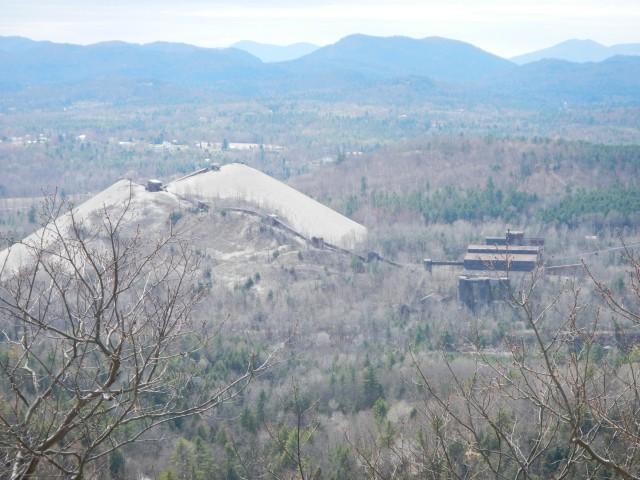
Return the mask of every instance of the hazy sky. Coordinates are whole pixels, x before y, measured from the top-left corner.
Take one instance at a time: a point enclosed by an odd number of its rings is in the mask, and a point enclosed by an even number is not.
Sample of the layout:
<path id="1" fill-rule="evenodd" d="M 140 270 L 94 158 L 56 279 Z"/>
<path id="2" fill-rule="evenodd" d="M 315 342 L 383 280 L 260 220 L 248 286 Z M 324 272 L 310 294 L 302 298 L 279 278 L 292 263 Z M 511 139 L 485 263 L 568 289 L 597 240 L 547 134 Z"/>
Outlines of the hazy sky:
<path id="1" fill-rule="evenodd" d="M 144 43 L 159 40 L 184 42 L 204 46 L 225 46 L 242 39 L 281 44 L 305 41 L 321 44 L 331 43 L 351 33 L 421 37 L 436 35 L 467 41 L 497 54 L 508 56 L 548 46 L 570 38 L 590 38 L 605 44 L 640 42 L 640 0 L 401 0 L 397 1 L 363 0 L 324 1 L 314 0 L 100 0 L 0 0 L 0 35 L 20 35 L 36 39 L 85 44 L 108 40 L 121 40 Z"/>

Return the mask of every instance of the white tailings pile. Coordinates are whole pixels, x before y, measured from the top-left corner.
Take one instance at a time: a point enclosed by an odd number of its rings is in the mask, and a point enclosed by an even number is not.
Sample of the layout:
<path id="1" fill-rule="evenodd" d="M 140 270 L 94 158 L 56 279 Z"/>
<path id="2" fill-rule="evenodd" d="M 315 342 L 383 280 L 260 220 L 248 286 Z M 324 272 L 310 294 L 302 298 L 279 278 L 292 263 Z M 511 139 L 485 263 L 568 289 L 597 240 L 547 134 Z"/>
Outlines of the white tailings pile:
<path id="1" fill-rule="evenodd" d="M 257 170 L 242 164 L 231 164 L 223 166 L 219 171 L 211 171 L 173 182 L 166 187 L 168 191 L 189 199 L 209 202 L 221 199 L 252 203 L 265 211 L 276 214 L 285 223 L 306 237 L 321 237 L 326 241 L 345 248 L 350 249 L 366 238 L 367 232 L 366 228 L 283 183 Z"/>
<path id="2" fill-rule="evenodd" d="M 123 212 L 126 206 L 130 203 L 126 216 L 126 223 L 134 231 L 136 227 L 148 227 L 155 232 L 158 227 L 168 227 L 168 221 L 170 213 L 179 206 L 179 201 L 175 196 L 165 192 L 149 193 L 143 186 L 133 183 L 128 180 L 120 180 L 105 190 L 73 209 L 73 219 L 86 230 L 105 220 L 105 211 L 111 213 L 114 221 Z M 0 271 L 4 270 L 4 275 L 32 263 L 35 250 L 42 248 L 55 248 L 55 243 L 60 237 L 67 238 L 72 225 L 72 218 L 70 213 L 65 213 L 54 221 L 25 238 L 22 242 L 0 252 Z"/>
<path id="3" fill-rule="evenodd" d="M 104 221 L 106 212 L 112 213 L 114 218 L 120 215 L 130 202 L 125 222 L 129 231 L 134 232 L 138 227 L 151 239 L 169 227 L 169 219 L 172 212 L 182 210 L 185 206 L 184 200 L 192 202 L 201 201 L 214 204 L 216 199 L 237 200 L 241 206 L 249 202 L 269 214 L 276 214 L 280 220 L 306 237 L 321 237 L 327 242 L 349 249 L 365 239 L 367 233 L 366 228 L 279 181 L 243 164 L 229 164 L 216 171 L 208 171 L 175 181 L 166 186 L 167 191 L 147 192 L 145 187 L 127 180 L 120 181 L 73 209 L 73 217 L 82 228 L 88 230 Z M 36 251 L 44 248 L 55 251 L 57 241 L 61 238 L 71 238 L 69 234 L 72 224 L 71 213 L 66 213 L 26 238 L 20 243 L 0 252 L 0 277 L 32 263 Z"/>

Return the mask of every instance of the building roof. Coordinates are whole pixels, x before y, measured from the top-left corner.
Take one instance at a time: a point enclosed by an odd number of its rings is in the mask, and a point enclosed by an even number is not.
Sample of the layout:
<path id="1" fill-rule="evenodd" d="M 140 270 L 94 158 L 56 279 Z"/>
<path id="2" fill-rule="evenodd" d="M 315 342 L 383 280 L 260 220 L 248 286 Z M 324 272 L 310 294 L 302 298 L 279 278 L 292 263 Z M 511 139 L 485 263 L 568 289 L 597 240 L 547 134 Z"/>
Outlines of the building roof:
<path id="1" fill-rule="evenodd" d="M 472 253 L 499 253 L 508 252 L 512 254 L 532 254 L 536 255 L 540 253 L 541 250 L 539 246 L 527 245 L 499 245 L 491 244 L 487 245 L 481 244 L 472 244 L 468 246 L 467 252 Z"/>
<path id="2" fill-rule="evenodd" d="M 538 255 L 534 254 L 518 254 L 509 252 L 499 253 L 476 253 L 470 252 L 465 255 L 464 260 L 465 262 L 470 261 L 477 261 L 489 263 L 496 262 L 504 262 L 506 261 L 511 263 L 522 262 L 531 262 L 536 263 L 538 260 Z"/>
<path id="3" fill-rule="evenodd" d="M 514 254 L 509 251 L 504 253 L 466 253 L 464 260 L 464 268 L 468 270 L 525 271 L 530 271 L 534 270 L 539 261 L 539 256 L 534 254 Z"/>

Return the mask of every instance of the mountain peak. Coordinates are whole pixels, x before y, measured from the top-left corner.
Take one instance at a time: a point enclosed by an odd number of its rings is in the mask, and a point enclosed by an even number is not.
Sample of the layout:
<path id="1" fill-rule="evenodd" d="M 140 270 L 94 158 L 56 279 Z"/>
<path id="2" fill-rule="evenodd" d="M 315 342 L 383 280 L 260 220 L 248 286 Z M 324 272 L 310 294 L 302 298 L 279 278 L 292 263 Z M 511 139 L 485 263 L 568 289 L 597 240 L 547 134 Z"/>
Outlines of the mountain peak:
<path id="1" fill-rule="evenodd" d="M 517 56 L 511 59 L 516 63 L 521 65 L 545 59 L 553 59 L 562 60 L 579 63 L 592 62 L 599 62 L 611 57 L 618 55 L 640 55 L 640 44 L 631 44 L 607 46 L 601 44 L 591 39 L 569 39 L 553 46 L 540 50 Z"/>
<path id="2" fill-rule="evenodd" d="M 472 81 L 514 67 L 509 61 L 486 52 L 470 44 L 440 37 L 429 37 L 421 40 L 403 36 L 381 37 L 359 34 L 354 34 L 343 38 L 334 44 L 322 48 L 290 64 L 299 67 L 303 64 L 317 72 L 338 71 L 352 71 L 365 72 L 378 78 L 390 78 L 406 76 L 416 76 L 427 77 L 437 80 L 457 82 Z"/>
<path id="3" fill-rule="evenodd" d="M 586 47 L 589 46 L 596 47 L 600 47 L 607 48 L 606 46 L 591 39 L 582 39 L 572 38 L 574 39 L 569 39 L 559 43 L 555 46 L 561 46 L 578 45 Z"/>

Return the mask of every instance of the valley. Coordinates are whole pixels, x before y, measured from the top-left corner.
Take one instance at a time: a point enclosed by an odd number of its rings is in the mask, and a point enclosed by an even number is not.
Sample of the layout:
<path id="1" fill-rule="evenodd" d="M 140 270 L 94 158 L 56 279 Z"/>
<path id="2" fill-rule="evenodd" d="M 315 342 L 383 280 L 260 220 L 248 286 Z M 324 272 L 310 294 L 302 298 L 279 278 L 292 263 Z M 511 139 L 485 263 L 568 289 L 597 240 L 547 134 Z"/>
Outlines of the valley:
<path id="1" fill-rule="evenodd" d="M 0 478 L 189 479 L 262 479 L 635 478 L 640 460 L 637 417 L 640 207 L 639 59 L 631 54 L 588 63 L 545 58 L 520 65 L 463 42 L 438 37 L 414 38 L 352 35 L 328 46 L 237 44 L 237 48 L 213 49 L 180 44 L 107 42 L 83 46 L 0 36 L 0 61 L 12 67 L 0 80 L 0 415 Z"/>

